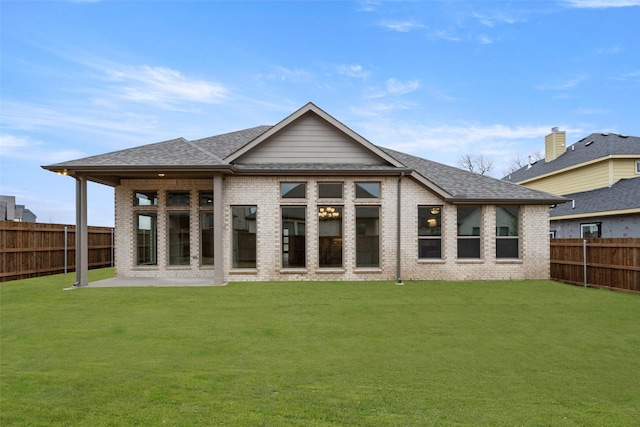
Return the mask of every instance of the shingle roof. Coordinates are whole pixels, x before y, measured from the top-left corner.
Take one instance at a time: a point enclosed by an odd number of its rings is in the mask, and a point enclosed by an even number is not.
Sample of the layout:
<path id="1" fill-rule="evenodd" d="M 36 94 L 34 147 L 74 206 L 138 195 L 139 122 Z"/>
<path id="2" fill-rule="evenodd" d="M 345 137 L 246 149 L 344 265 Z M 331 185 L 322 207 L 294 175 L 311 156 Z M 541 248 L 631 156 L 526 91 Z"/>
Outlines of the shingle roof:
<path id="1" fill-rule="evenodd" d="M 640 209 L 640 177 L 635 178 L 625 179 L 620 180 L 610 187 L 566 195 L 566 198 L 575 201 L 575 206 L 571 203 L 565 203 L 557 206 L 551 210 L 551 217 L 556 217 L 570 215 L 590 214 L 594 213 L 633 209 Z"/>
<path id="2" fill-rule="evenodd" d="M 534 163 L 530 167 L 526 166 L 518 170 L 503 178 L 505 180 L 511 182 L 520 182 L 543 175 L 612 155 L 640 155 L 640 137 L 612 134 L 592 133 L 592 134 L 575 143 L 567 148 L 566 152 L 550 162 L 545 162 L 545 160 L 540 160 Z"/>
<path id="3" fill-rule="evenodd" d="M 500 200 L 517 202 L 519 200 L 533 200 L 546 201 L 555 200 L 560 203 L 562 198 L 552 194 L 532 189 L 493 178 L 477 174 L 454 167 L 413 156 L 386 148 L 381 148 L 386 152 L 397 159 L 409 168 L 414 170 L 427 180 L 446 192 L 459 202 L 465 199 L 472 200 Z"/>
<path id="4" fill-rule="evenodd" d="M 181 138 L 155 143 L 60 163 L 50 166 L 59 168 L 103 166 L 173 166 L 204 166 L 227 165 L 222 159 L 229 154 L 234 152 L 270 128 L 270 126 L 261 126 L 192 141 Z"/>
<path id="5" fill-rule="evenodd" d="M 118 183 L 117 170 L 123 176 L 133 177 L 133 172 L 157 170 L 163 173 L 165 168 L 184 174 L 197 170 L 206 171 L 222 168 L 239 173 L 303 173 L 307 171 L 317 171 L 324 174 L 355 173 L 389 174 L 410 173 L 448 201 L 467 202 L 501 201 L 507 203 L 527 202 L 544 204 L 559 203 L 565 200 L 557 196 L 488 177 L 475 174 L 453 167 L 374 145 L 368 142 L 370 148 L 386 158 L 387 165 L 369 165 L 344 163 L 330 165 L 315 163 L 295 164 L 291 163 L 239 165 L 231 164 L 225 160 L 270 130 L 273 126 L 259 126 L 243 130 L 191 141 L 179 138 L 43 167 L 56 172 L 65 169 L 83 173 L 98 182 L 114 185 Z M 307 108 L 318 108 L 310 104 Z"/>

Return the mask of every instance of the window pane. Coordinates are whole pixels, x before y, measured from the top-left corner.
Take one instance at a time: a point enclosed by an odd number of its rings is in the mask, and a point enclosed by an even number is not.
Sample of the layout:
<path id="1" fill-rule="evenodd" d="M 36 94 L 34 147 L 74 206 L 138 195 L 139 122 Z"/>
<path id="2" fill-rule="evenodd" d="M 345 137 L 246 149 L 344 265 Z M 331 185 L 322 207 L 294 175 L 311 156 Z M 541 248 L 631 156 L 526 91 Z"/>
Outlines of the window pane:
<path id="1" fill-rule="evenodd" d="M 306 198 L 306 183 L 281 183 L 281 198 L 292 199 L 302 199 Z"/>
<path id="2" fill-rule="evenodd" d="M 506 238 L 500 239 L 499 237 L 496 241 L 496 258 L 519 258 L 519 239 L 515 238 Z"/>
<path id="3" fill-rule="evenodd" d="M 319 267 L 342 267 L 342 207 L 326 206 L 322 206 L 318 208 L 319 227 Z"/>
<path id="4" fill-rule="evenodd" d="M 356 267 L 379 267 L 379 237 L 380 231 L 379 214 L 380 207 L 356 207 Z"/>
<path id="5" fill-rule="evenodd" d="M 168 192 L 167 199 L 167 206 L 189 206 L 189 192 L 185 191 L 174 191 L 172 192 Z"/>
<path id="6" fill-rule="evenodd" d="M 157 265 L 157 218 L 155 213 L 137 213 L 136 246 L 136 265 Z"/>
<path id="7" fill-rule="evenodd" d="M 213 191 L 200 191 L 199 194 L 199 205 L 202 206 L 207 206 L 212 207 L 213 205 Z"/>
<path id="8" fill-rule="evenodd" d="M 418 253 L 420 259 L 441 259 L 442 257 L 441 241 L 440 237 L 435 239 L 418 239 Z"/>
<path id="9" fill-rule="evenodd" d="M 581 224 L 581 230 L 582 238 L 597 238 L 601 237 L 601 224 L 599 223 L 595 223 L 591 224 Z"/>
<path id="10" fill-rule="evenodd" d="M 418 236 L 441 236 L 441 216 L 442 206 L 418 206 Z"/>
<path id="11" fill-rule="evenodd" d="M 306 268 L 306 207 L 282 207 L 282 268 Z"/>
<path id="12" fill-rule="evenodd" d="M 257 252 L 257 206 L 237 206 L 232 208 L 233 234 L 233 251 L 232 268 L 256 268 Z"/>
<path id="13" fill-rule="evenodd" d="M 459 206 L 457 209 L 457 220 L 458 236 L 480 236 L 481 210 L 480 206 Z"/>
<path id="14" fill-rule="evenodd" d="M 510 206 L 506 207 L 496 206 L 496 236 L 519 236 L 519 206 Z"/>
<path id="15" fill-rule="evenodd" d="M 158 206 L 158 200 L 157 191 L 135 191 L 135 206 Z"/>
<path id="16" fill-rule="evenodd" d="M 169 265 L 190 265 L 190 232 L 189 228 L 190 224 L 189 216 L 189 212 L 183 211 L 185 212 L 168 212 L 168 229 L 169 237 L 168 241 L 169 251 Z"/>
<path id="17" fill-rule="evenodd" d="M 458 238 L 458 258 L 480 258 L 480 238 Z"/>
<path id="18" fill-rule="evenodd" d="M 334 183 L 322 182 L 318 184 L 318 198 L 332 198 L 339 199 L 343 197 L 343 183 Z"/>
<path id="19" fill-rule="evenodd" d="M 200 213 L 200 222 L 201 234 L 200 238 L 201 246 L 201 265 L 205 265 L 210 266 L 214 265 L 214 212 L 203 212 Z"/>
<path id="20" fill-rule="evenodd" d="M 381 198 L 381 184 L 378 182 L 363 182 L 361 183 L 356 183 L 355 188 L 356 198 Z"/>

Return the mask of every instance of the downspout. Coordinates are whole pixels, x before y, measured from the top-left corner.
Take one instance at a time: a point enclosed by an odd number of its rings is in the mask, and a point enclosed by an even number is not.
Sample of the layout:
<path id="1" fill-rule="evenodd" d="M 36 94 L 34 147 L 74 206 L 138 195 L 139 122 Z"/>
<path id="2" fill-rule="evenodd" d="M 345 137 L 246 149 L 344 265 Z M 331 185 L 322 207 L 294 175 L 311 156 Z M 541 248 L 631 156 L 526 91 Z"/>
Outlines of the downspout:
<path id="1" fill-rule="evenodd" d="M 398 178 L 397 187 L 397 251 L 397 277 L 396 284 L 401 285 L 403 284 L 401 276 L 401 206 L 401 188 L 402 180 L 405 175 L 403 171 Z"/>

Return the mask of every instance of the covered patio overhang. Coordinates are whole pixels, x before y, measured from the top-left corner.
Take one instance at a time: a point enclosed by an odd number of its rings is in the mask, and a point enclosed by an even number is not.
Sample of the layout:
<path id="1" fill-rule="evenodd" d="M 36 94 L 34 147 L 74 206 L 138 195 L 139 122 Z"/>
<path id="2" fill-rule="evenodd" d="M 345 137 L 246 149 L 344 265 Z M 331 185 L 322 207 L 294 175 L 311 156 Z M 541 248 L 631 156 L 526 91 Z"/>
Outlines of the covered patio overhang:
<path id="1" fill-rule="evenodd" d="M 76 259 L 76 280 L 73 286 L 77 287 L 88 286 L 88 250 L 87 183 L 89 181 L 113 187 L 117 187 L 125 179 L 156 179 L 161 178 L 172 179 L 211 179 L 214 197 L 214 206 L 222 206 L 222 177 L 233 172 L 233 166 L 215 166 L 207 167 L 197 166 L 193 167 L 183 166 L 161 165 L 140 167 L 98 167 L 94 166 L 84 167 L 80 166 L 76 167 L 53 165 L 41 168 L 60 174 L 73 177 L 76 182 L 76 243 L 75 247 Z M 221 233 L 215 233 L 214 238 L 214 265 L 223 266 L 223 250 Z M 212 285 L 221 285 L 224 281 L 224 273 L 223 268 L 215 268 L 213 278 Z M 223 228 L 222 215 L 214 215 L 214 227 L 219 230 Z"/>

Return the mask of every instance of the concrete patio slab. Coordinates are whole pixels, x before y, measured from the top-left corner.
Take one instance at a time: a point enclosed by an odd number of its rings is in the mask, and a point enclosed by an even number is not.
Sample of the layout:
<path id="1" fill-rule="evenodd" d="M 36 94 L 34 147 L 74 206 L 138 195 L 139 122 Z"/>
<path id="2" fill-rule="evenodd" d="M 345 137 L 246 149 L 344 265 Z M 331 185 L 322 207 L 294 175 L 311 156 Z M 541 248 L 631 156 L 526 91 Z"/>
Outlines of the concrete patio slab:
<path id="1" fill-rule="evenodd" d="M 88 288 L 109 287 L 172 287 L 205 286 L 224 286 L 226 283 L 222 285 L 214 285 L 213 277 L 116 277 L 92 282 L 88 284 Z"/>

